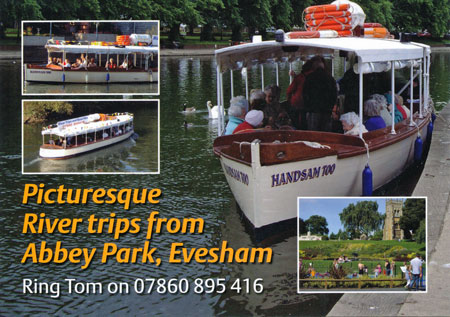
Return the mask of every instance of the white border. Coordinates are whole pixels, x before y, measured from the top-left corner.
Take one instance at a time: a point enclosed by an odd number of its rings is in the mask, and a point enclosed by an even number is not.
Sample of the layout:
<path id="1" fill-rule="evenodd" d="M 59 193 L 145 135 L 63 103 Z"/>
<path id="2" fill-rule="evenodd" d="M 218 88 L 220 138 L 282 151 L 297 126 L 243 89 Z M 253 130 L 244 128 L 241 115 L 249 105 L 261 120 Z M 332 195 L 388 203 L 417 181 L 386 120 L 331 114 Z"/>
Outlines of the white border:
<path id="1" fill-rule="evenodd" d="M 85 96 L 92 95 L 94 96 L 99 95 L 107 96 L 118 95 L 148 95 L 155 96 L 160 95 L 160 71 L 161 67 L 160 58 L 161 54 L 160 37 L 160 20 L 48 20 L 44 21 L 26 20 L 22 20 L 21 23 L 21 91 L 21 96 L 47 96 L 51 95 L 72 96 L 81 95 Z M 102 23 L 130 22 L 149 23 L 157 23 L 158 37 L 158 73 L 157 92 L 153 93 L 148 92 L 146 93 L 129 93 L 125 92 L 103 93 L 24 93 L 24 84 L 25 86 L 24 77 L 24 38 L 23 33 L 24 23 L 68 23 L 73 22 L 77 23 L 86 22 L 93 23 L 97 22 Z"/>
<path id="2" fill-rule="evenodd" d="M 123 174 L 131 175 L 129 174 L 148 175 L 160 175 L 160 99 L 22 99 L 21 119 L 21 123 L 22 157 L 21 161 L 22 161 L 21 171 L 22 175 L 89 175 L 96 174 L 94 175 Z M 158 113 L 157 118 L 158 160 L 158 166 L 156 172 L 79 172 L 81 173 L 73 172 L 24 172 L 24 106 L 24 102 L 34 102 L 37 101 L 59 101 L 70 102 L 70 101 L 77 102 L 95 102 L 99 101 L 104 102 L 148 102 L 157 102 L 157 109 Z"/>
<path id="3" fill-rule="evenodd" d="M 300 294 L 316 293 L 323 294 L 331 294 L 335 293 L 346 294 L 381 294 L 385 293 L 400 294 L 424 294 L 428 293 L 429 287 L 428 270 L 429 272 L 428 259 L 429 256 L 428 251 L 428 203 L 427 196 L 347 196 L 349 197 L 343 196 L 338 197 L 332 196 L 327 196 L 323 197 L 297 197 L 297 219 L 300 218 L 300 200 L 303 199 L 358 199 L 362 200 L 367 199 L 415 199 L 425 199 L 425 210 L 426 234 L 425 238 L 426 272 L 426 291 L 415 292 L 406 290 L 398 291 L 378 291 L 374 290 L 362 291 L 324 290 L 304 290 L 300 289 L 299 272 L 299 221 L 297 220 L 297 240 L 296 238 L 297 248 L 296 262 L 297 270 L 297 293 Z"/>

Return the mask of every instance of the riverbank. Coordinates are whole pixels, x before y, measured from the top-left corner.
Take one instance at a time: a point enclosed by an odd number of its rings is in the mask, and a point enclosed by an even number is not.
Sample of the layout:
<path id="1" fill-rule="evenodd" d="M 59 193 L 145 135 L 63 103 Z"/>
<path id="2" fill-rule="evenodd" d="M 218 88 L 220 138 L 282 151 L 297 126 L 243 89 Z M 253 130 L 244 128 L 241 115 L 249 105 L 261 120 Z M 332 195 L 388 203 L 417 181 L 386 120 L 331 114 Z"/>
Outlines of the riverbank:
<path id="1" fill-rule="evenodd" d="M 450 176 L 450 104 L 448 104 L 439 114 L 435 122 L 432 143 L 424 169 L 412 196 L 428 196 L 427 216 L 428 260 L 428 280 L 430 286 L 427 293 L 413 294 L 345 294 L 338 302 L 329 313 L 328 316 L 372 316 L 376 315 L 393 316 L 447 316 L 450 311 L 450 303 L 447 298 L 450 290 Z"/>
<path id="2" fill-rule="evenodd" d="M 205 45 L 205 47 L 188 47 L 181 49 L 161 49 L 160 54 L 162 57 L 167 56 L 213 56 L 216 48 L 212 45 Z M 16 60 L 21 59 L 21 53 L 20 46 L 0 46 L 0 60 Z M 432 53 L 445 52 L 450 52 L 450 47 L 446 46 L 436 46 L 431 48 Z"/>

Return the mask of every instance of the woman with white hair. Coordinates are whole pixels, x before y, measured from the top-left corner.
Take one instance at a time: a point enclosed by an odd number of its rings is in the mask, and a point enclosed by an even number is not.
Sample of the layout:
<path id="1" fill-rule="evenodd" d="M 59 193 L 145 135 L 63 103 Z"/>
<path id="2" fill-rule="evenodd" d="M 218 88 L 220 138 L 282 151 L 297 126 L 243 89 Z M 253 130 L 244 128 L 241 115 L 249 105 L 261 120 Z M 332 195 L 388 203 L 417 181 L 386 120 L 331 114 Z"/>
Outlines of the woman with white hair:
<path id="1" fill-rule="evenodd" d="M 233 134 L 251 132 L 258 128 L 262 126 L 264 115 L 263 111 L 259 110 L 252 110 L 247 113 L 245 117 L 245 121 L 237 126 L 235 130 L 234 129 Z"/>
<path id="2" fill-rule="evenodd" d="M 386 127 L 386 125 L 383 119 L 380 115 L 381 106 L 380 106 L 379 102 L 373 99 L 369 99 L 364 102 L 364 114 L 366 117 L 364 124 L 368 131 L 372 131 L 384 128 Z"/>
<path id="3" fill-rule="evenodd" d="M 356 136 L 359 135 L 360 126 L 359 119 L 355 112 L 350 112 L 342 115 L 341 114 L 340 120 L 342 123 L 343 128 L 345 136 L 346 135 L 352 135 Z M 362 130 L 362 134 L 368 132 L 365 126 L 363 125 L 361 126 Z"/>
<path id="4" fill-rule="evenodd" d="M 375 94 L 370 97 L 370 99 L 376 100 L 380 106 L 380 115 L 383 119 L 384 123 L 385 121 L 386 126 L 390 126 L 392 123 L 392 118 L 391 114 L 388 109 L 387 105 L 387 101 L 385 97 L 383 95 L 379 94 Z"/>
<path id="5" fill-rule="evenodd" d="M 230 101 L 230 106 L 228 110 L 229 120 L 225 129 L 225 135 L 231 135 L 238 125 L 244 122 L 245 115 L 247 114 L 248 108 L 248 101 L 242 96 L 233 97 Z"/>

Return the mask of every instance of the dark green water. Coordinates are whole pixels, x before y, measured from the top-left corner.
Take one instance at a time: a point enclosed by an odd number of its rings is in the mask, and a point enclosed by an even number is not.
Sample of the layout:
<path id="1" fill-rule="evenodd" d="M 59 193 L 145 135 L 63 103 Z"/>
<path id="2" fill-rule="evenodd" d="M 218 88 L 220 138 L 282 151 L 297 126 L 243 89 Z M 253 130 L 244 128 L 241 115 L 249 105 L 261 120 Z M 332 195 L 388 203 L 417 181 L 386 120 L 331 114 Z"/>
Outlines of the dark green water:
<path id="1" fill-rule="evenodd" d="M 1 191 L 0 202 L 2 209 L 0 220 L 2 225 L 0 266 L 1 270 L 0 315 L 32 314 L 123 315 L 191 315 L 195 313 L 199 315 L 325 315 L 331 308 L 340 295 L 296 294 L 297 245 L 295 236 L 269 246 L 274 250 L 273 263 L 244 265 L 235 263 L 215 264 L 167 264 L 169 249 L 172 242 L 183 242 L 186 247 L 216 247 L 225 239 L 233 249 L 254 246 L 241 221 L 218 161 L 212 153 L 212 143 L 217 133 L 215 125 L 207 119 L 206 101 L 210 99 L 215 103 L 215 65 L 210 58 L 161 59 L 161 175 L 21 175 L 21 122 L 20 67 L 10 61 L 0 61 L 0 125 L 2 129 L 0 140 Z M 53 246 L 58 239 L 67 247 L 101 247 L 103 243 L 114 241 L 108 234 L 90 235 L 83 229 L 73 236 L 60 234 L 26 235 L 21 233 L 25 212 L 44 212 L 53 218 L 87 218 L 91 213 L 106 218 L 113 210 L 119 217 L 146 218 L 152 209 L 159 211 L 161 217 L 201 217 L 206 221 L 205 233 L 201 235 L 173 235 L 165 233 L 152 237 L 151 244 L 158 248 L 158 255 L 164 260 L 160 267 L 147 264 L 119 264 L 114 261 L 102 264 L 95 260 L 87 270 L 81 270 L 78 264 L 52 264 L 40 265 L 20 262 L 28 243 L 45 240 Z M 122 295 L 96 294 L 63 294 L 58 300 L 46 295 L 22 295 L 22 278 L 35 278 L 40 281 L 53 282 L 71 278 L 86 282 L 132 281 L 138 278 L 159 278 L 224 278 L 230 281 L 240 278 L 264 278 L 264 294 L 241 294 L 231 291 L 221 294 L 162 294 L 138 295 L 133 293 Z M 58 206 L 21 205 L 23 189 L 26 183 L 45 183 L 48 188 L 63 184 L 74 187 L 161 188 L 163 195 L 160 204 L 153 206 L 135 206 L 126 212 L 118 206 L 87 205 L 78 207 Z M 450 82 L 445 78 L 438 84 L 432 80 L 431 95 L 439 102 L 449 102 Z M 432 68 L 432 79 L 438 72 L 441 79 L 447 75 L 450 62 L 450 53 L 435 56 Z M 146 238 L 141 234 L 125 234 L 117 243 L 123 247 L 142 247 Z M 188 116 L 180 112 L 183 102 L 204 110 Z M 259 75 L 251 73 L 250 87 L 261 87 Z M 243 87 L 240 73 L 235 73 L 235 95 Z M 181 128 L 184 120 L 195 124 L 191 129 Z M 275 79 L 266 68 L 266 84 Z M 225 83 L 229 83 L 229 76 L 224 76 Z M 288 83 L 282 83 L 283 90 Z M 227 89 L 224 96 L 230 96 Z"/>

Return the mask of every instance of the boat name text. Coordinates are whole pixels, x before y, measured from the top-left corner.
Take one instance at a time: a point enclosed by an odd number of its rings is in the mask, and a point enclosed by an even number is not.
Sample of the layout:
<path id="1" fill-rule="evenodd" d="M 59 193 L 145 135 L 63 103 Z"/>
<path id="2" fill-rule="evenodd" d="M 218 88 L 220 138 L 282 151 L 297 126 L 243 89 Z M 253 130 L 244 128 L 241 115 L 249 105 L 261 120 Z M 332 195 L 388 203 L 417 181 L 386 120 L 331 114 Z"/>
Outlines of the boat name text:
<path id="1" fill-rule="evenodd" d="M 229 166 L 225 164 L 222 165 L 224 165 L 224 169 L 226 173 L 227 174 L 238 181 L 248 186 L 249 184 L 249 179 L 248 174 L 247 174 Z"/>
<path id="2" fill-rule="evenodd" d="M 290 184 L 291 183 L 295 183 L 299 181 L 304 181 L 329 175 L 332 175 L 335 169 L 335 163 L 330 165 L 325 165 L 306 169 L 276 174 L 271 175 L 272 183 L 272 187 Z"/>

